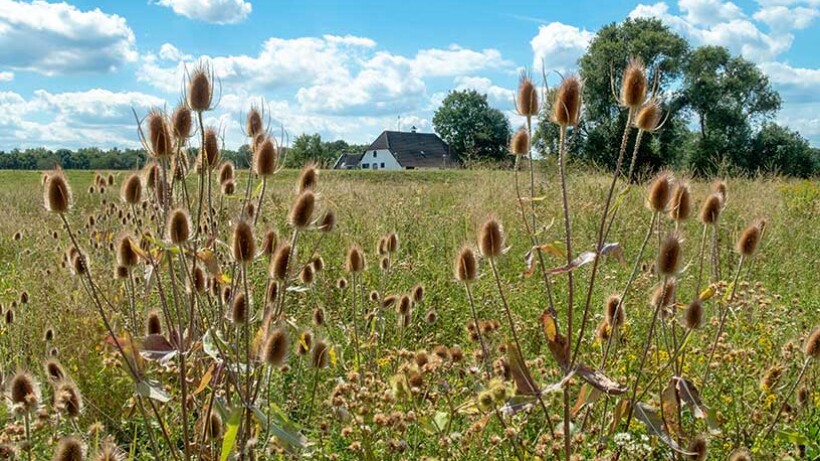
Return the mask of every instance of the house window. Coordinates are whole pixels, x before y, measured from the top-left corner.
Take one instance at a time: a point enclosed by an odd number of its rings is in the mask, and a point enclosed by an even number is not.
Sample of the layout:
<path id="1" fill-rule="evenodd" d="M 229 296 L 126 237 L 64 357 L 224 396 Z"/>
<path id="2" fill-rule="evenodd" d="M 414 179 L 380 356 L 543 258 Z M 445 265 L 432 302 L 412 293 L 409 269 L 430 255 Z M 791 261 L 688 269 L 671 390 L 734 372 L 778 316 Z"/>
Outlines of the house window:
<path id="1" fill-rule="evenodd" d="M 373 151 L 373 157 L 376 158 L 377 156 L 377 152 L 375 151 Z"/>
<path id="2" fill-rule="evenodd" d="M 385 164 L 382 162 L 380 165 L 381 168 L 385 168 Z"/>
<path id="3" fill-rule="evenodd" d="M 363 169 L 368 169 L 370 165 L 367 163 L 363 163 L 362 166 Z"/>
<path id="4" fill-rule="evenodd" d="M 375 170 L 379 169 L 378 168 L 378 164 L 377 163 L 373 163 L 372 165 L 372 169 Z"/>

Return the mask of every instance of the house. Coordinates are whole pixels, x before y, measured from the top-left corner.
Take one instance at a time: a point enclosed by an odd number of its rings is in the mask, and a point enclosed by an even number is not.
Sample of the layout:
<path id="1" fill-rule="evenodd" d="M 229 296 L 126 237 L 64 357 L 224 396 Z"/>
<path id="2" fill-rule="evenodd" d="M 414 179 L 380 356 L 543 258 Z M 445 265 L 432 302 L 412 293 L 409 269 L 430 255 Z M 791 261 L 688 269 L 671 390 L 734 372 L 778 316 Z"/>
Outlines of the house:
<path id="1" fill-rule="evenodd" d="M 391 170 L 433 168 L 453 168 L 458 166 L 458 162 L 450 153 L 449 146 L 434 133 L 418 133 L 414 126 L 410 132 L 390 131 L 385 131 L 362 153 L 343 153 L 335 164 L 333 169 L 354 169 Z"/>

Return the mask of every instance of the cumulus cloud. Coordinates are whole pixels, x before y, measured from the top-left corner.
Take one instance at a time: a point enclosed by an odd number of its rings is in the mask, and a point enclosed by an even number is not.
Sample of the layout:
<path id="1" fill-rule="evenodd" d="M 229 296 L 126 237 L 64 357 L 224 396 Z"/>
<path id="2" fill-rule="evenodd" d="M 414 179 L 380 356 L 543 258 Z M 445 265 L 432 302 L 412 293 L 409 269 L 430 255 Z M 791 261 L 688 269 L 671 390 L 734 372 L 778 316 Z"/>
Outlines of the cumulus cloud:
<path id="1" fill-rule="evenodd" d="M 0 72 L 0 82 L 9 82 L 13 81 L 15 76 L 13 72 L 7 71 L 4 71 Z"/>
<path id="2" fill-rule="evenodd" d="M 192 19 L 215 24 L 236 24 L 245 20 L 250 14 L 252 10 L 252 6 L 250 2 L 239 0 L 158 0 L 157 4 L 170 8 L 177 14 Z"/>
<path id="3" fill-rule="evenodd" d="M 530 42 L 534 56 L 533 69 L 541 69 L 542 65 L 547 69 L 563 72 L 573 69 L 577 66 L 577 61 L 584 53 L 589 43 L 594 36 L 592 32 L 558 22 L 554 22 L 549 24 L 540 26 L 537 34 Z"/>
<path id="4" fill-rule="evenodd" d="M 794 8 L 790 8 L 780 5 L 763 8 L 754 14 L 754 19 L 768 25 L 772 30 L 783 31 L 806 29 L 820 14 L 820 9 L 800 6 Z"/>
<path id="5" fill-rule="evenodd" d="M 99 9 L 83 11 L 68 3 L 48 3 L 44 1 L 24 2 L 12 0 L 0 0 L 0 60 L 6 67 L 17 70 L 28 70 L 47 75 L 86 72 L 106 72 L 114 70 L 124 63 L 136 59 L 135 38 L 125 19 L 117 15 L 107 14 Z"/>
<path id="6" fill-rule="evenodd" d="M 744 13 L 738 6 L 731 2 L 726 2 L 719 0 L 679 0 L 679 6 L 680 10 L 685 13 L 687 21 L 693 24 L 713 25 L 719 23 L 745 17 Z"/>

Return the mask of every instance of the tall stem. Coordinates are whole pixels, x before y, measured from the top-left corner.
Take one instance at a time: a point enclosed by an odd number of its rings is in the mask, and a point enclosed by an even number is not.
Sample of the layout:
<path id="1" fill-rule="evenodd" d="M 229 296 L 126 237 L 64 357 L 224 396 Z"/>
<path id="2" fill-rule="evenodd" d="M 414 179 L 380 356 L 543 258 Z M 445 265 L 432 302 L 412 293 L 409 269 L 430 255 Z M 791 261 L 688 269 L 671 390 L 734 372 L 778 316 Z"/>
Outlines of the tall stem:
<path id="1" fill-rule="evenodd" d="M 705 389 L 710 373 L 710 366 L 715 354 L 717 344 L 723 332 L 726 320 L 729 310 L 729 304 L 733 301 L 736 291 L 736 287 L 745 257 L 741 254 L 732 284 L 730 294 L 725 305 L 722 309 L 719 326 L 715 336 L 710 350 L 709 357 L 707 361 L 702 384 L 701 386 Z"/>
<path id="2" fill-rule="evenodd" d="M 571 243 L 571 226 L 569 214 L 565 166 L 566 160 L 566 126 L 562 125 L 560 128 L 559 149 L 559 168 L 561 181 L 562 197 L 562 205 L 564 220 L 566 253 L 567 259 L 567 264 L 571 264 L 573 257 Z M 570 402 L 568 385 L 563 388 L 564 417 L 563 415 L 564 436 L 564 448 L 566 461 L 570 461 L 571 455 L 570 422 Z M 569 345 L 572 346 L 573 324 L 574 282 L 573 273 L 571 270 L 568 274 L 568 294 L 567 317 L 567 340 Z M 571 352 L 572 351 L 568 351 L 568 356 Z M 565 359 L 569 360 L 569 356 Z"/>

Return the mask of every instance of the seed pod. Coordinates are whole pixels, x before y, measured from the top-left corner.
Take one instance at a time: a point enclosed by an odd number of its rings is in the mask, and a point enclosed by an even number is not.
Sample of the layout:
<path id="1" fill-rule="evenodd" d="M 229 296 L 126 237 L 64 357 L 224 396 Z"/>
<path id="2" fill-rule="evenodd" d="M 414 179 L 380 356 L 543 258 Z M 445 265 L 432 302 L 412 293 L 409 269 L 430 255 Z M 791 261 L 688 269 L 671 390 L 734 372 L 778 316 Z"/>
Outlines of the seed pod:
<path id="1" fill-rule="evenodd" d="M 490 218 L 483 224 L 479 234 L 478 245 L 482 255 L 488 258 L 496 258 L 502 254 L 504 245 L 504 236 L 501 224 L 495 218 Z"/>
<path id="2" fill-rule="evenodd" d="M 255 148 L 253 162 L 254 172 L 261 177 L 265 178 L 269 178 L 275 173 L 277 164 L 277 151 L 272 138 L 267 138 Z"/>
<path id="3" fill-rule="evenodd" d="M 134 249 L 136 246 L 130 235 L 122 235 L 119 240 L 117 246 L 117 260 L 118 264 L 129 269 L 138 263 L 139 257 Z"/>
<path id="4" fill-rule="evenodd" d="M 251 138 L 254 138 L 264 133 L 264 125 L 262 115 L 260 111 L 256 106 L 252 106 L 249 111 L 246 118 L 246 135 Z"/>
<path id="5" fill-rule="evenodd" d="M 60 170 L 50 175 L 45 187 L 45 206 L 48 211 L 62 214 L 66 212 L 71 208 L 72 202 L 72 195 L 71 190 L 65 177 Z"/>
<path id="6" fill-rule="evenodd" d="M 239 292 L 234 295 L 231 304 L 231 319 L 234 324 L 239 325 L 245 325 L 249 320 L 250 315 L 249 312 L 249 301 L 243 292 Z"/>
<path id="7" fill-rule="evenodd" d="M 810 334 L 806 342 L 804 350 L 806 356 L 811 358 L 815 360 L 820 360 L 820 327 L 818 327 Z"/>
<path id="8" fill-rule="evenodd" d="M 130 205 L 137 205 L 141 201 L 142 193 L 142 182 L 138 174 L 131 174 L 123 184 L 121 191 L 121 196 L 122 200 Z"/>
<path id="9" fill-rule="evenodd" d="M 624 72 L 621 91 L 621 105 L 632 109 L 636 109 L 642 105 L 646 97 L 648 85 L 646 74 L 645 67 L 641 59 L 633 56 L 630 60 Z"/>
<path id="10" fill-rule="evenodd" d="M 235 226 L 233 231 L 232 246 L 234 260 L 242 264 L 247 264 L 253 261 L 256 251 L 256 244 L 252 226 L 247 220 L 239 220 Z"/>
<path id="11" fill-rule="evenodd" d="M 285 280 L 287 277 L 288 268 L 291 252 L 291 246 L 284 242 L 277 250 L 270 264 L 270 276 L 276 280 Z"/>
<path id="12" fill-rule="evenodd" d="M 521 128 L 522 129 L 517 130 L 513 136 L 510 143 L 510 152 L 514 155 L 521 155 L 523 156 L 529 154 L 529 135 L 525 129 Z"/>
<path id="13" fill-rule="evenodd" d="M 624 315 L 624 307 L 621 303 L 620 297 L 613 295 L 606 300 L 605 309 L 605 322 L 611 327 L 619 327 L 623 325 L 625 316 Z"/>
<path id="14" fill-rule="evenodd" d="M 162 334 L 161 320 L 157 311 L 153 311 L 148 314 L 146 321 L 146 335 L 158 335 Z"/>
<path id="15" fill-rule="evenodd" d="M 167 229 L 167 238 L 174 244 L 179 245 L 186 242 L 190 237 L 191 225 L 189 216 L 186 210 L 181 208 L 177 208 L 171 212 L 168 220 Z"/>
<path id="16" fill-rule="evenodd" d="M 520 80 L 516 100 L 516 108 L 519 115 L 527 117 L 537 116 L 539 109 L 538 91 L 529 76 L 523 75 Z"/>
<path id="17" fill-rule="evenodd" d="M 307 190 L 315 190 L 318 180 L 318 171 L 315 165 L 311 163 L 304 166 L 300 173 L 298 180 L 298 186 L 297 190 L 300 194 Z"/>
<path id="18" fill-rule="evenodd" d="M 675 234 L 670 234 L 665 237 L 661 243 L 656 264 L 656 268 L 661 275 L 670 276 L 677 274 L 682 258 L 682 251 L 680 243 L 680 238 Z"/>
<path id="19" fill-rule="evenodd" d="M 211 80 L 212 78 L 207 68 L 203 64 L 195 70 L 188 83 L 187 94 L 189 107 L 196 112 L 210 111 L 212 102 L 213 92 Z"/>
<path id="20" fill-rule="evenodd" d="M 473 249 L 466 245 L 461 248 L 455 260 L 454 271 L 456 280 L 463 282 L 470 282 L 476 279 L 477 275 L 477 260 Z"/>
<path id="21" fill-rule="evenodd" d="M 273 331 L 265 343 L 262 352 L 262 360 L 269 365 L 275 366 L 279 366 L 283 364 L 287 355 L 288 349 L 288 338 L 286 332 L 283 328 L 278 328 Z"/>
<path id="22" fill-rule="evenodd" d="M 328 365 L 329 353 L 329 347 L 325 342 L 320 340 L 321 341 L 317 341 L 312 350 L 311 355 L 311 364 L 313 368 L 317 368 L 319 369 L 324 368 Z"/>
<path id="23" fill-rule="evenodd" d="M 193 120 L 191 110 L 185 105 L 181 103 L 174 111 L 172 115 L 172 126 L 174 134 L 180 145 L 188 138 L 190 137 L 193 126 Z"/>
<path id="24" fill-rule="evenodd" d="M 332 209 L 328 209 L 318 223 L 318 229 L 322 232 L 330 232 L 334 229 L 336 221 L 336 214 Z"/>
<path id="25" fill-rule="evenodd" d="M 569 76 L 564 78 L 557 91 L 555 101 L 553 105 L 552 118 L 554 123 L 563 127 L 572 126 L 577 126 L 580 119 L 582 100 L 582 92 L 583 92 L 581 80 L 576 76 Z"/>
<path id="26" fill-rule="evenodd" d="M 749 257 L 753 256 L 757 249 L 761 235 L 761 227 L 758 223 L 754 223 L 746 228 L 741 235 L 737 242 L 736 251 L 741 255 L 745 257 Z"/>
<path id="27" fill-rule="evenodd" d="M 302 230 L 309 226 L 312 218 L 315 202 L 315 197 L 312 191 L 308 190 L 299 195 L 294 203 L 294 204 L 289 215 L 289 225 L 295 229 Z"/>
<path id="28" fill-rule="evenodd" d="M 346 263 L 345 267 L 347 272 L 355 274 L 363 271 L 365 266 L 365 261 L 364 256 L 360 248 L 356 245 L 350 247 L 347 254 Z"/>
<path id="29" fill-rule="evenodd" d="M 702 302 L 700 299 L 694 299 L 688 306 L 685 312 L 685 324 L 687 328 L 692 329 L 697 329 L 701 327 L 703 323 L 704 310 Z"/>
<path id="30" fill-rule="evenodd" d="M 150 153 L 157 158 L 166 158 L 171 156 L 174 151 L 172 136 L 166 116 L 160 110 L 153 110 L 147 115 L 148 136 Z"/>
<path id="31" fill-rule="evenodd" d="M 663 115 L 662 107 L 659 101 L 655 99 L 651 99 L 640 107 L 635 117 L 634 125 L 639 129 L 646 132 L 655 132 L 660 126 Z"/>
<path id="32" fill-rule="evenodd" d="M 658 176 L 652 183 L 649 189 L 647 204 L 651 210 L 660 213 L 666 212 L 665 211 L 670 198 L 671 190 L 671 186 L 670 175 L 666 172 L 661 172 Z"/>
<path id="33" fill-rule="evenodd" d="M 65 437 L 60 440 L 55 451 L 52 461 L 83 461 L 84 457 L 84 450 L 80 439 L 73 437 Z"/>
<path id="34" fill-rule="evenodd" d="M 710 225 L 717 223 L 722 207 L 722 201 L 720 193 L 712 193 L 706 200 L 701 208 L 700 219 L 703 224 Z"/>
<path id="35" fill-rule="evenodd" d="M 691 200 L 691 196 L 688 184 L 684 182 L 678 182 L 671 199 L 669 206 L 669 214 L 670 218 L 676 221 L 683 221 L 689 218 L 692 209 Z"/>
<path id="36" fill-rule="evenodd" d="M 202 151 L 203 155 L 201 161 L 204 171 L 212 169 L 218 164 L 220 156 L 219 143 L 217 133 L 214 128 L 207 128 L 205 131 L 205 142 Z"/>

